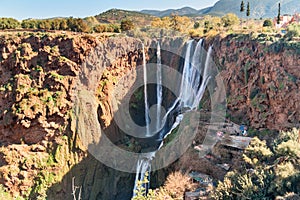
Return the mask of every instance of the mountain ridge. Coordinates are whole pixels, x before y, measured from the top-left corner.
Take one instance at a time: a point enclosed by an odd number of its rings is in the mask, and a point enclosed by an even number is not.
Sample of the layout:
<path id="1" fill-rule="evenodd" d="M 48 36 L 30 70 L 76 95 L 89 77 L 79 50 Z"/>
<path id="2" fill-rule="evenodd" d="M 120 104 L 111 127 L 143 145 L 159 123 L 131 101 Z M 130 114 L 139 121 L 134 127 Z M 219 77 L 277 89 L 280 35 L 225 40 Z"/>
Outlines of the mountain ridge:
<path id="1" fill-rule="evenodd" d="M 141 13 L 153 15 L 157 17 L 162 17 L 169 16 L 175 14 L 185 16 L 196 16 L 207 15 L 205 14 L 220 16 L 224 15 L 228 13 L 233 13 L 241 17 L 246 17 L 246 12 L 240 13 L 240 5 L 241 1 L 231 0 L 220 0 L 213 5 L 215 6 L 205 8 L 198 10 L 191 7 L 185 7 L 177 9 L 157 10 L 149 10 L 145 9 L 140 11 Z M 281 14 L 289 14 L 300 13 L 300 1 L 298 0 L 249 0 L 244 2 L 246 11 L 246 5 L 248 1 L 250 4 L 250 18 L 272 18 L 277 16 L 278 12 L 278 3 L 281 2 Z"/>

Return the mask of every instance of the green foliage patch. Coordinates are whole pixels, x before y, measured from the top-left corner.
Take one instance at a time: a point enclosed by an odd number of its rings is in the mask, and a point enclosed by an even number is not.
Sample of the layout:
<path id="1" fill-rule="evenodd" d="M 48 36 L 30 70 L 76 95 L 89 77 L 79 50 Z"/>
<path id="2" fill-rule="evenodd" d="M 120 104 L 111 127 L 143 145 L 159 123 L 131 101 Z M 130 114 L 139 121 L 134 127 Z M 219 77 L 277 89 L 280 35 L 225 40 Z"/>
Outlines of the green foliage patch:
<path id="1" fill-rule="evenodd" d="M 213 196 L 216 199 L 274 199 L 278 196 L 283 196 L 292 193 L 296 193 L 300 191 L 300 155 L 299 130 L 295 128 L 293 130 L 285 132 L 285 131 L 280 132 L 279 136 L 275 139 L 271 146 L 267 146 L 266 142 L 261 140 L 256 137 L 252 140 L 249 146 L 245 151 L 243 157 L 245 164 L 239 171 L 232 171 L 227 174 L 223 182 L 219 182 L 218 187 L 217 187 Z"/>

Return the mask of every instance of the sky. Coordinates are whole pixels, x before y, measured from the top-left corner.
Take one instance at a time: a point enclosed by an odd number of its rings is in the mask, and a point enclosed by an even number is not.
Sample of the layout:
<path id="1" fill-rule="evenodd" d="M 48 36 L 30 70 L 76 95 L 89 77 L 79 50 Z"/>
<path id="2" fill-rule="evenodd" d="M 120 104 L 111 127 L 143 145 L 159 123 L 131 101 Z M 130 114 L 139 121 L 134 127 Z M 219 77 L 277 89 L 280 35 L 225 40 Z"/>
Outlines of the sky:
<path id="1" fill-rule="evenodd" d="M 135 10 L 137 11 L 145 9 L 166 10 L 164 9 L 176 8 L 174 9 L 181 8 L 187 6 L 197 9 L 200 9 L 214 5 L 218 0 L 0 0 L 0 17 L 11 17 L 15 18 L 19 20 L 31 18 L 40 18 L 63 17 L 82 17 L 93 16 L 112 8 L 116 8 L 128 10 Z"/>

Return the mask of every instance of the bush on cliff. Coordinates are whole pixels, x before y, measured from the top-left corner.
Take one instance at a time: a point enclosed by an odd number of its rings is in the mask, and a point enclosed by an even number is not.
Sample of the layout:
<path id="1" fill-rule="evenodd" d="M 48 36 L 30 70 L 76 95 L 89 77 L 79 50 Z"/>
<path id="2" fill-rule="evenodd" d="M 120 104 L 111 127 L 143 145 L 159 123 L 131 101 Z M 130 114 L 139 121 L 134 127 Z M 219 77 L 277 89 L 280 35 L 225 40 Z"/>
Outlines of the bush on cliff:
<path id="1" fill-rule="evenodd" d="M 262 141 L 257 138 L 254 138 L 249 146 L 245 151 L 243 156 L 245 163 L 243 167 L 238 171 L 232 171 L 227 174 L 223 182 L 219 182 L 218 187 L 217 187 L 213 196 L 216 199 L 274 199 L 278 196 L 282 196 L 300 192 L 300 155 L 299 130 L 293 129 L 292 131 L 284 132 L 280 132 L 280 134 L 270 147 L 267 146 L 265 141 Z"/>
<path id="2" fill-rule="evenodd" d="M 265 21 L 264 19 L 263 26 L 264 27 L 272 27 L 273 25 L 272 21 L 270 19 L 266 19 Z"/>
<path id="3" fill-rule="evenodd" d="M 131 30 L 135 28 L 133 22 L 130 20 L 123 20 L 121 23 L 121 30 L 123 31 L 127 31 Z"/>
<path id="4" fill-rule="evenodd" d="M 222 18 L 222 22 L 224 27 L 229 27 L 235 25 L 239 23 L 239 18 L 237 17 L 238 16 L 232 13 L 229 13 L 225 15 Z"/>
<path id="5" fill-rule="evenodd" d="M 288 25 L 287 31 L 287 35 L 286 33 L 285 38 L 292 39 L 294 37 L 299 37 L 300 35 L 300 25 L 298 24 L 293 24 L 289 26 Z"/>

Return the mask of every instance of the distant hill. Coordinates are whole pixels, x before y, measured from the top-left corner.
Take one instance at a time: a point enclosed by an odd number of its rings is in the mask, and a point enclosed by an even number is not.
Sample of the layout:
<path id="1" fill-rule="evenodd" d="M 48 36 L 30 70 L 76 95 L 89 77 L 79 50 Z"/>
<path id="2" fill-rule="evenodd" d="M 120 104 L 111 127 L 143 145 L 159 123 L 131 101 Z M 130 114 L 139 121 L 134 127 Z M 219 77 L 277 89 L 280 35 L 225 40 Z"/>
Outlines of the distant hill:
<path id="1" fill-rule="evenodd" d="M 170 9 L 162 11 L 152 10 L 143 10 L 139 12 L 152 15 L 159 17 L 161 17 L 170 16 L 171 14 L 175 14 L 183 16 L 197 15 L 199 12 L 199 11 L 193 8 L 189 7 L 182 7 L 184 8 L 176 9 Z"/>
<path id="2" fill-rule="evenodd" d="M 174 14 L 190 16 L 198 16 L 208 14 L 213 15 L 222 16 L 228 13 L 234 13 L 241 17 L 246 17 L 245 14 L 240 12 L 240 6 L 241 0 L 219 0 L 214 6 L 198 10 L 189 7 L 185 7 L 180 9 L 170 9 L 161 11 L 155 10 L 143 10 L 139 12 L 143 13 L 148 14 L 160 17 L 169 16 L 173 13 Z M 246 11 L 246 5 L 248 1 L 250 4 L 251 13 L 250 17 L 253 18 L 261 18 L 259 17 L 266 18 L 273 17 L 277 16 L 278 8 L 278 3 L 281 2 L 281 14 L 289 14 L 300 13 L 300 0 L 244 0 L 245 6 Z"/>
<path id="3" fill-rule="evenodd" d="M 93 17 L 99 21 L 99 23 L 119 23 L 123 20 L 126 19 L 131 20 L 137 25 L 141 26 L 145 26 L 150 24 L 154 17 L 155 16 L 147 14 L 140 12 L 134 11 L 130 11 L 118 9 L 112 9 L 95 16 Z"/>
<path id="4" fill-rule="evenodd" d="M 248 1 L 244 1 L 245 5 L 245 11 L 247 2 L 251 3 L 250 4 L 251 13 L 250 17 L 253 18 L 261 18 L 259 17 L 266 18 L 273 17 L 277 16 L 278 10 L 278 3 L 281 2 L 281 14 L 293 14 L 297 12 L 300 12 L 300 0 L 248 0 Z M 219 0 L 215 5 L 205 12 L 199 13 L 200 14 L 225 15 L 224 14 L 231 12 L 236 14 L 240 17 L 246 17 L 245 12 L 243 13 L 240 12 L 240 2 L 242 1 L 234 0 Z"/>

